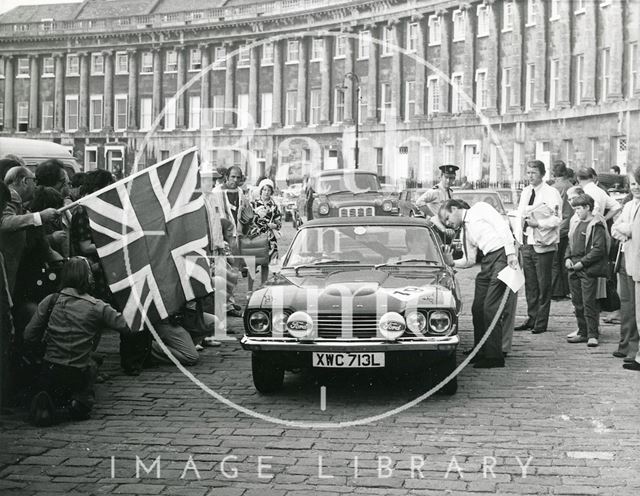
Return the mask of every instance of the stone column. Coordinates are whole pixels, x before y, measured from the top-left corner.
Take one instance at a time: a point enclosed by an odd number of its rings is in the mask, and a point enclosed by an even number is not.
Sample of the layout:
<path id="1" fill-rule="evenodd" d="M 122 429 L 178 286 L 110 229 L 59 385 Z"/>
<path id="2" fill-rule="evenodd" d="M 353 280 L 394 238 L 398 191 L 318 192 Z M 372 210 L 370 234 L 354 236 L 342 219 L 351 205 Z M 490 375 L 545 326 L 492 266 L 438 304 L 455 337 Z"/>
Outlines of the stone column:
<path id="1" fill-rule="evenodd" d="M 184 46 L 179 46 L 175 48 L 177 55 L 176 100 L 176 129 L 184 129 L 186 126 L 187 93 L 185 92 L 179 93 L 183 90 L 186 83 L 186 57 L 187 51 Z"/>
<path id="2" fill-rule="evenodd" d="M 474 100 L 474 86 L 476 66 L 475 65 L 475 48 L 477 43 L 476 32 L 477 18 L 475 8 L 476 4 L 465 4 L 463 7 L 466 25 L 465 29 L 464 54 L 464 60 L 463 65 L 464 69 L 463 78 L 463 89 L 466 96 L 473 102 Z M 463 98 L 463 107 L 465 113 L 475 113 L 472 105 Z"/>
<path id="3" fill-rule="evenodd" d="M 402 106 L 402 97 L 404 81 L 402 77 L 402 53 L 394 48 L 391 61 L 391 74 L 394 76 L 391 81 L 391 107 L 396 110 L 394 112 L 395 119 L 400 120 L 404 114 L 404 110 Z M 399 47 L 407 48 L 402 38 L 402 32 L 400 23 L 398 19 L 393 19 L 389 21 L 391 43 Z M 384 25 L 379 27 L 380 30 L 385 29 Z"/>
<path id="4" fill-rule="evenodd" d="M 524 50 L 524 34 L 523 30 L 524 26 L 527 6 L 525 2 L 514 1 L 513 4 L 512 17 L 513 15 L 513 29 L 511 35 L 513 55 L 512 60 L 517 60 L 517 63 L 511 67 L 512 75 L 512 100 L 508 108 L 517 113 L 522 111 L 523 107 L 523 74 L 526 73 L 526 54 Z M 567 50 L 567 55 L 570 64 L 570 54 Z M 568 98 L 569 93 L 567 90 L 566 94 Z M 567 73 L 567 81 L 570 79 Z M 568 32 L 566 36 L 571 36 Z"/>
<path id="5" fill-rule="evenodd" d="M 610 46 L 610 72 L 609 93 L 607 96 L 607 101 L 618 101 L 623 99 L 622 83 L 623 77 L 624 60 L 625 24 L 623 17 L 624 10 L 622 4 L 622 0 L 615 0 L 603 10 L 609 9 L 609 22 L 608 26 L 611 28 L 611 32 L 617 34 L 611 37 L 612 42 Z M 639 26 L 636 25 L 636 31 Z"/>
<path id="6" fill-rule="evenodd" d="M 14 59 L 12 55 L 4 56 L 5 64 L 5 77 L 4 110 L 4 131 L 13 131 L 15 126 L 14 109 Z"/>
<path id="7" fill-rule="evenodd" d="M 138 109 L 138 55 L 136 49 L 127 49 L 128 61 L 128 128 L 131 130 L 137 130 L 139 127 L 138 118 L 139 120 Z"/>
<path id="8" fill-rule="evenodd" d="M 450 57 L 452 38 L 452 12 L 449 10 L 442 10 L 439 12 L 440 18 L 441 34 L 440 57 L 440 62 L 439 67 L 442 72 L 447 78 L 451 78 L 451 55 Z M 443 77 L 439 77 L 440 93 L 440 103 L 439 114 L 449 114 L 450 91 L 451 87 L 449 81 Z M 496 51 L 498 46 L 496 42 Z"/>
<path id="9" fill-rule="evenodd" d="M 330 36 L 324 37 L 322 59 L 320 63 L 321 81 L 320 112 L 320 124 L 325 125 L 330 125 L 331 93 L 331 69 L 333 42 L 334 38 Z"/>
<path id="10" fill-rule="evenodd" d="M 114 78 L 113 53 L 111 50 L 102 51 L 104 59 L 104 83 L 103 100 L 104 110 L 103 117 L 104 121 L 103 130 L 107 132 L 113 131 L 114 109 L 113 107 L 114 103 L 114 86 L 113 88 Z"/>
<path id="11" fill-rule="evenodd" d="M 298 70 L 297 101 L 296 124 L 302 126 L 306 126 L 307 122 L 307 83 L 308 61 L 308 37 L 302 37 L 297 40 L 299 45 L 298 52 Z"/>
<path id="12" fill-rule="evenodd" d="M 64 89 L 65 67 L 65 59 L 66 55 L 62 53 L 54 53 L 55 65 L 54 102 L 54 130 L 60 132 L 64 131 L 65 127 L 64 117 L 65 107 Z"/>
<path id="13" fill-rule="evenodd" d="M 354 125 L 354 77 L 345 77 L 341 84 L 344 86 L 344 118 L 343 123 L 346 125 Z M 350 36 L 345 39 L 345 57 L 344 74 L 354 73 L 354 44 L 356 40 Z M 351 34 L 351 32 L 347 32 L 347 34 Z"/>
<path id="14" fill-rule="evenodd" d="M 89 76 L 89 54 L 86 52 L 82 52 L 78 54 L 79 58 L 80 71 L 79 88 L 79 131 L 85 131 L 89 130 L 89 117 L 90 119 L 89 110 L 90 101 Z"/>
<path id="15" fill-rule="evenodd" d="M 273 83 L 272 108 L 272 122 L 274 127 L 281 127 L 283 123 L 282 114 L 282 98 L 283 84 L 282 80 L 283 74 L 283 49 L 282 40 L 274 41 Z"/>
<path id="16" fill-rule="evenodd" d="M 367 112 L 367 122 L 372 123 L 378 123 L 378 113 L 377 109 L 378 99 L 378 45 L 371 41 L 370 46 L 368 68 L 367 91 L 367 101 L 368 105 Z M 370 29 L 372 40 L 378 36 L 378 28 L 374 24 Z"/>
<path id="17" fill-rule="evenodd" d="M 230 56 L 234 49 L 234 45 L 228 44 L 226 47 L 226 60 L 225 83 L 225 89 L 224 102 L 225 106 L 224 117 L 224 127 L 229 128 L 234 127 L 235 105 L 234 106 L 235 96 L 235 63 L 237 55 Z"/>
<path id="18" fill-rule="evenodd" d="M 483 112 L 488 115 L 495 115 L 499 112 L 498 101 L 499 88 L 498 84 L 499 78 L 499 48 L 498 37 L 501 36 L 501 20 L 497 12 L 498 7 L 493 0 L 486 0 L 489 7 L 488 14 L 489 36 L 483 39 L 486 46 L 486 67 L 487 71 L 486 76 L 488 103 L 487 107 Z M 543 2 L 538 2 L 539 7 Z"/>
<path id="19" fill-rule="evenodd" d="M 532 49 L 535 54 L 535 83 L 534 100 L 532 104 L 533 109 L 543 110 L 547 107 L 546 103 L 547 59 L 547 28 L 549 13 L 549 7 L 546 2 L 539 2 L 537 4 L 537 14 L 535 30 L 536 30 L 535 45 Z M 595 2 L 586 1 L 584 5 L 595 4 Z"/>
<path id="20" fill-rule="evenodd" d="M 31 131 L 37 131 L 40 127 L 38 119 L 39 113 L 39 84 L 40 80 L 39 69 L 39 64 L 40 58 L 36 55 L 32 55 L 30 58 L 30 89 L 28 125 L 28 129 Z"/>
<path id="21" fill-rule="evenodd" d="M 583 38 L 583 93 L 580 99 L 581 104 L 595 104 L 596 100 L 596 81 L 598 76 L 596 63 L 597 59 L 597 45 L 596 41 L 597 37 L 596 21 L 599 10 L 599 6 L 598 2 L 592 1 L 586 1 L 584 4 L 585 12 L 583 22 L 585 36 Z"/>
<path id="22" fill-rule="evenodd" d="M 211 64 L 210 53 L 210 45 L 205 43 L 197 45 L 201 52 L 201 77 L 200 81 L 201 87 L 201 92 L 200 97 L 202 109 L 208 109 L 211 105 L 210 89 L 211 85 L 211 71 L 208 66 Z"/>
<path id="23" fill-rule="evenodd" d="M 427 60 L 426 45 L 427 36 L 425 20 L 423 14 L 415 14 L 410 21 L 418 23 L 417 44 L 417 59 L 415 65 L 415 116 L 420 117 L 424 117 L 426 113 L 425 96 L 426 67 L 425 63 L 420 60 Z"/>
<path id="24" fill-rule="evenodd" d="M 258 89 L 259 65 L 259 57 L 260 47 L 254 47 L 250 49 L 250 54 L 249 77 L 248 110 L 250 118 L 250 125 L 257 128 L 258 118 L 259 98 Z"/>
<path id="25" fill-rule="evenodd" d="M 160 47 L 155 47 L 153 50 L 153 80 L 152 84 L 153 120 L 155 120 L 161 113 L 164 106 L 163 100 L 162 81 L 162 51 Z"/>

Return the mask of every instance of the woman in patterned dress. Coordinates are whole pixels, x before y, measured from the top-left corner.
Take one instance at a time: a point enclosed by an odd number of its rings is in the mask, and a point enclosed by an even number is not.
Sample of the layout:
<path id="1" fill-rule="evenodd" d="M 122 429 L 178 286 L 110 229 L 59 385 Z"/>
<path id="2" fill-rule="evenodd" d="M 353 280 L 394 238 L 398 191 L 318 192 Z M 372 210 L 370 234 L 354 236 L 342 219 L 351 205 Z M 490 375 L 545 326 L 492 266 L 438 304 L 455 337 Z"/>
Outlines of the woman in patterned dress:
<path id="1" fill-rule="evenodd" d="M 263 179 L 258 186 L 258 198 L 251 203 L 254 215 L 248 234 L 250 237 L 266 233 L 268 237 L 269 247 L 269 254 L 267 263 L 260 265 L 261 279 L 262 284 L 266 283 L 269 273 L 269 263 L 278 259 L 278 250 L 276 234 L 281 228 L 282 224 L 281 219 L 281 214 L 272 197 L 275 188 L 273 182 L 269 179 Z M 249 270 L 249 274 L 248 287 L 250 293 L 253 289 L 253 275 Z"/>

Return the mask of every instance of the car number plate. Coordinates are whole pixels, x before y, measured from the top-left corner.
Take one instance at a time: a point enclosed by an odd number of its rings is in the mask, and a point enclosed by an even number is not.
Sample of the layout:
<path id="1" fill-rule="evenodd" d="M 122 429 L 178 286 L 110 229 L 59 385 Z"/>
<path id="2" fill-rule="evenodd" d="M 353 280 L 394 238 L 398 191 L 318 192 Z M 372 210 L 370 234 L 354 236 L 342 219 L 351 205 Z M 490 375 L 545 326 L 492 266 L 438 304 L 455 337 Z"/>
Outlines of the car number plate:
<path id="1" fill-rule="evenodd" d="M 376 368 L 385 366 L 385 355 L 383 352 L 369 353 L 337 353 L 313 352 L 312 357 L 312 361 L 313 367 L 320 368 Z"/>

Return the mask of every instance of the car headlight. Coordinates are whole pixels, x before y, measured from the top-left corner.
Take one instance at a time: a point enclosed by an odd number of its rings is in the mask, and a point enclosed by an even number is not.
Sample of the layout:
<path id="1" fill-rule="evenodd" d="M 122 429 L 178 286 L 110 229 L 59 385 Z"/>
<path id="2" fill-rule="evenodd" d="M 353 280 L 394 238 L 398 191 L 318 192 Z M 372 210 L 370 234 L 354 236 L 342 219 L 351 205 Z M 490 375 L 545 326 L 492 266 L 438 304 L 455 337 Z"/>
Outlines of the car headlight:
<path id="1" fill-rule="evenodd" d="M 386 312 L 380 319 L 378 326 L 381 335 L 388 340 L 396 340 L 406 331 L 406 324 L 404 318 L 398 312 Z"/>
<path id="2" fill-rule="evenodd" d="M 248 322 L 249 327 L 251 331 L 257 334 L 264 334 L 268 332 L 270 328 L 270 321 L 269 317 L 266 312 L 260 311 L 255 311 L 249 315 Z"/>
<path id="3" fill-rule="evenodd" d="M 324 203 L 320 205 L 318 211 L 320 215 L 326 215 L 328 214 L 330 209 L 329 204 L 325 203 Z"/>
<path id="4" fill-rule="evenodd" d="M 386 201 L 383 201 L 382 206 L 383 211 L 388 212 L 392 210 L 393 206 L 392 202 L 388 200 L 384 200 Z"/>
<path id="5" fill-rule="evenodd" d="M 423 313 L 416 311 L 412 311 L 406 315 L 406 324 L 408 329 L 416 335 L 423 334 L 426 328 L 427 322 L 427 318 Z"/>
<path id="6" fill-rule="evenodd" d="M 314 328 L 313 321 L 308 313 L 301 311 L 297 311 L 289 316 L 286 322 L 286 331 L 292 336 L 298 339 L 309 339 L 313 337 Z"/>
<path id="7" fill-rule="evenodd" d="M 451 319 L 450 315 L 446 312 L 442 311 L 434 311 L 430 313 L 428 318 L 429 332 L 436 334 L 443 334 L 447 332 L 451 329 Z"/>

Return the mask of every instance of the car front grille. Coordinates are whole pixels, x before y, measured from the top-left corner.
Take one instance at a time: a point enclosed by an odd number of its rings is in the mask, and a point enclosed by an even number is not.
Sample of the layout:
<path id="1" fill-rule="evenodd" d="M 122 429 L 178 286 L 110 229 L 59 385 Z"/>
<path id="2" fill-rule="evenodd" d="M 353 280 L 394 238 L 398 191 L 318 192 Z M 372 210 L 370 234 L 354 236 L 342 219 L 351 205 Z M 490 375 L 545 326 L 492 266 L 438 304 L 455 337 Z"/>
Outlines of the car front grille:
<path id="1" fill-rule="evenodd" d="M 344 316 L 340 313 L 334 314 L 319 314 L 317 321 L 317 337 L 327 339 L 338 339 L 342 338 L 347 339 L 356 338 L 360 339 L 377 338 L 377 326 L 378 320 L 376 314 L 362 314 L 348 315 Z M 348 334 L 351 329 L 351 335 Z"/>
<path id="2" fill-rule="evenodd" d="M 339 209 L 339 217 L 356 217 L 375 216 L 375 210 L 373 206 L 356 206 L 354 207 L 343 207 Z"/>

